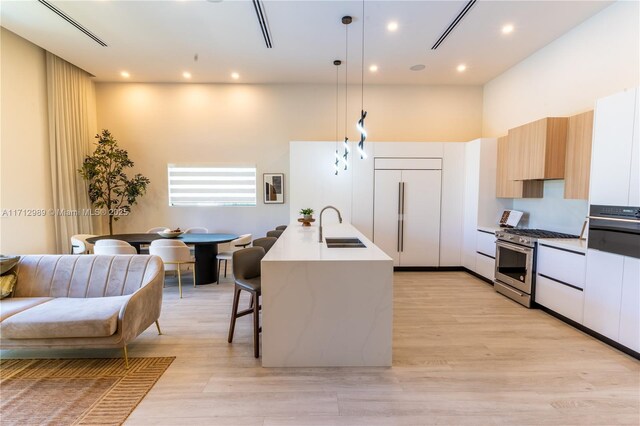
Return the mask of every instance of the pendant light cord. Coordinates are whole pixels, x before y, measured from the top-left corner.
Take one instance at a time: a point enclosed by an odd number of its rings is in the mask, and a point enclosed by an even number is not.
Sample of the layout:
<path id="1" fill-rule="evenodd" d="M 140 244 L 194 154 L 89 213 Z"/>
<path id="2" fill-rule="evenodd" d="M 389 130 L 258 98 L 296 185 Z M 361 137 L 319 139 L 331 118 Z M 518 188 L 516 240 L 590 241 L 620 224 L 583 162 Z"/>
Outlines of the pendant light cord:
<path id="1" fill-rule="evenodd" d="M 344 125 L 345 139 L 347 136 L 347 125 L 348 103 L 348 23 L 345 27 L 345 108 Z"/>
<path id="2" fill-rule="evenodd" d="M 361 110 L 364 110 L 364 63 L 365 41 L 365 0 L 362 0 L 362 43 L 361 66 Z"/>
<path id="3" fill-rule="evenodd" d="M 335 137 L 336 145 L 339 141 L 338 137 L 339 131 L 339 78 L 339 66 L 335 64 L 336 68 L 336 118 Z"/>

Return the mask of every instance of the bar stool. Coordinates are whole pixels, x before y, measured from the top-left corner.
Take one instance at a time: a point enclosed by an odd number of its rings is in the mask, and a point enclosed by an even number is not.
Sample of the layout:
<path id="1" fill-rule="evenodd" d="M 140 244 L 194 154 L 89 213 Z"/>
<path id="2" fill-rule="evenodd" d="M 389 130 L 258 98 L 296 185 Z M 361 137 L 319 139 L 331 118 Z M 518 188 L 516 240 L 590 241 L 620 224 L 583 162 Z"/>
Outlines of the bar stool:
<path id="1" fill-rule="evenodd" d="M 254 240 L 253 242 L 253 246 L 256 247 L 260 247 L 264 248 L 266 254 L 278 239 L 275 237 L 262 237 L 264 238 L 259 238 Z"/>
<path id="2" fill-rule="evenodd" d="M 279 238 L 282 234 L 285 231 L 281 230 L 270 230 L 272 231 L 268 231 L 266 234 L 267 237 L 272 237 Z"/>
<path id="3" fill-rule="evenodd" d="M 259 359 L 259 334 L 261 330 L 259 323 L 259 317 L 261 289 L 260 263 L 265 254 L 263 247 L 251 247 L 235 251 L 232 256 L 233 270 L 235 280 L 234 297 L 229 331 L 228 342 L 231 343 L 233 339 L 236 319 L 249 314 L 253 313 L 254 333 L 254 356 Z M 240 297 L 240 293 L 243 289 L 251 294 L 251 306 L 247 309 L 238 312 L 238 308 Z"/>
<path id="4" fill-rule="evenodd" d="M 274 229 L 277 230 L 281 230 L 283 231 L 287 229 L 287 225 L 282 225 L 278 226 Z"/>

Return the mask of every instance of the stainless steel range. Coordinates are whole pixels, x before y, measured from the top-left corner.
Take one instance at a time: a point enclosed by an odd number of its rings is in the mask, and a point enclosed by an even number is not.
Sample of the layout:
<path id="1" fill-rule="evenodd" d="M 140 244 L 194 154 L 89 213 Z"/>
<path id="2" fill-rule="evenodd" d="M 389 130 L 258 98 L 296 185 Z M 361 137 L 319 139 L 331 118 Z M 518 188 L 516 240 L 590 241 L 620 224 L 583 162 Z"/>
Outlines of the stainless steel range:
<path id="1" fill-rule="evenodd" d="M 496 231 L 497 242 L 496 240 L 495 275 L 494 288 L 498 292 L 529 308 L 534 300 L 535 284 L 535 271 L 537 239 L 542 238 L 578 238 L 578 236 L 537 229 L 505 229 Z"/>

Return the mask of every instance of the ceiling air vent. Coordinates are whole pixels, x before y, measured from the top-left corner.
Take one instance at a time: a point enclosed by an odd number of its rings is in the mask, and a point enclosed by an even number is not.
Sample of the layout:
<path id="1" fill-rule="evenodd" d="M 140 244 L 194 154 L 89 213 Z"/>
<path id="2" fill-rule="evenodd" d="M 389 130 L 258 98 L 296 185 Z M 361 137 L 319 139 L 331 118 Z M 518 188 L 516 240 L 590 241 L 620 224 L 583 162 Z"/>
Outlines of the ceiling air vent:
<path id="1" fill-rule="evenodd" d="M 451 32 L 459 23 L 462 19 L 469 11 L 473 7 L 477 0 L 470 0 L 456 17 L 453 21 L 442 34 L 432 47 L 431 49 L 433 50 L 437 49 L 440 45 L 448 36 Z"/>
<path id="2" fill-rule="evenodd" d="M 69 23 L 100 45 L 107 48 L 107 44 L 87 29 L 72 18 L 56 7 L 52 4 L 45 0 L 38 0 L 41 4 L 45 6 L 62 18 Z"/>
<path id="3" fill-rule="evenodd" d="M 266 14 L 263 6 L 261 0 L 253 0 L 253 3 L 265 42 L 267 48 L 272 48 L 271 36 L 266 18 Z"/>

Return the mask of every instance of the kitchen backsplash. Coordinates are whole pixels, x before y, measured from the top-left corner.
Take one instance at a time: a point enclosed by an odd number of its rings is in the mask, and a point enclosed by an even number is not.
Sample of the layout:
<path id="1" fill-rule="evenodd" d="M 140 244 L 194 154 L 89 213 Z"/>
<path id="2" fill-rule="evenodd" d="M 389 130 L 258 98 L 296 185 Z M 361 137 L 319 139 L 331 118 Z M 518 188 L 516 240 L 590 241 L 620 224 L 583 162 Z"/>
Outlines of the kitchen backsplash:
<path id="1" fill-rule="evenodd" d="M 520 227 L 537 228 L 579 235 L 582 228 L 583 223 L 588 213 L 588 202 L 585 200 L 569 200 L 563 198 L 564 190 L 564 180 L 549 180 L 544 182 L 544 198 L 540 199 L 513 199 L 513 209 L 525 212 L 525 215 L 519 225 Z"/>

